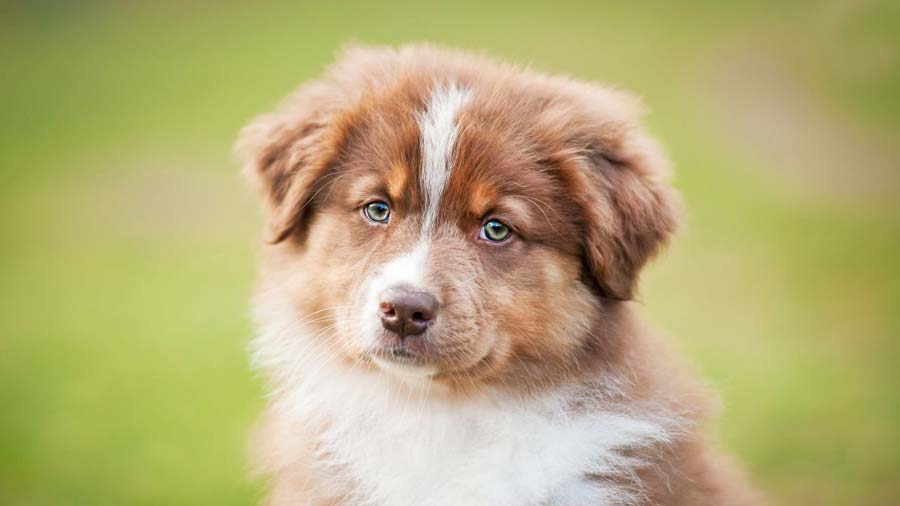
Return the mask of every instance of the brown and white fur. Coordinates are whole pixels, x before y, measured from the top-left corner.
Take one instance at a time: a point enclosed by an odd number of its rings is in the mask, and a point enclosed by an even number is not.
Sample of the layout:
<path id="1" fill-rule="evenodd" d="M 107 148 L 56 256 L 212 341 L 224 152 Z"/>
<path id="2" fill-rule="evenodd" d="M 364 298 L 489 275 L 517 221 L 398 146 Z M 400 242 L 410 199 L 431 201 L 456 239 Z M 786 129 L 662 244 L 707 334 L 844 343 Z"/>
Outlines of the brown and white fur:
<path id="1" fill-rule="evenodd" d="M 258 468 L 269 479 L 271 505 L 460 506 L 757 505 L 756 494 L 703 432 L 714 407 L 709 394 L 690 379 L 664 346 L 636 320 L 632 299 L 641 267 L 664 245 L 678 222 L 679 198 L 665 182 L 668 162 L 638 124 L 639 101 L 623 92 L 494 62 L 484 57 L 417 45 L 398 49 L 349 48 L 321 79 L 304 85 L 272 113 L 259 117 L 241 133 L 239 144 L 247 173 L 258 185 L 268 213 L 260 279 L 254 303 L 258 329 L 253 359 L 269 380 L 270 398 L 254 444 Z M 416 336 L 390 330 L 382 320 L 394 312 L 388 294 L 397 288 L 428 296 L 436 309 Z M 486 239 L 482 226 L 497 219 L 512 232 L 502 243 Z M 390 207 L 387 222 L 373 221 L 366 208 L 375 201 Z"/>

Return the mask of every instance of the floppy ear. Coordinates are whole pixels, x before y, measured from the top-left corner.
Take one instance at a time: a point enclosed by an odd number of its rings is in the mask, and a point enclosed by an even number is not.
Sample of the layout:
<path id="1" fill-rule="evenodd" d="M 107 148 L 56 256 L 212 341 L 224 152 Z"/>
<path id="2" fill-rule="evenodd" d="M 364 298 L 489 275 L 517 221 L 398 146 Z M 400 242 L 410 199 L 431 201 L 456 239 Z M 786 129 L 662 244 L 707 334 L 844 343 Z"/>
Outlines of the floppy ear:
<path id="1" fill-rule="evenodd" d="M 678 193 L 665 182 L 668 174 L 668 161 L 653 139 L 649 137 L 637 123 L 640 108 L 638 100 L 623 93 L 590 87 L 580 98 L 588 100 L 578 105 L 578 119 L 569 123 L 568 147 L 575 163 L 573 195 L 583 208 L 585 223 L 584 254 L 587 267 L 603 294 L 610 299 L 628 300 L 634 297 L 640 272 L 644 265 L 660 251 L 677 227 L 681 212 L 681 201 Z"/>
<path id="2" fill-rule="evenodd" d="M 677 227 L 680 210 L 680 200 L 676 192 L 661 181 L 646 177 L 647 167 L 635 167 L 634 163 L 650 163 L 645 157 L 624 160 L 598 154 L 591 157 L 594 172 L 592 190 L 588 192 L 595 205 L 588 203 L 587 216 L 588 229 L 585 244 L 587 261 L 599 285 L 607 297 L 622 300 L 631 299 L 635 293 L 639 274 L 645 264 L 661 250 Z"/>
<path id="3" fill-rule="evenodd" d="M 338 106 L 332 84 L 323 82 L 313 82 L 302 87 L 287 99 L 275 112 L 257 117 L 240 132 L 236 148 L 243 162 L 243 172 L 258 188 L 267 212 L 267 240 L 272 243 L 281 242 L 294 233 L 302 234 L 311 214 L 316 182 L 321 178 L 338 149 L 339 133 L 333 125 Z"/>

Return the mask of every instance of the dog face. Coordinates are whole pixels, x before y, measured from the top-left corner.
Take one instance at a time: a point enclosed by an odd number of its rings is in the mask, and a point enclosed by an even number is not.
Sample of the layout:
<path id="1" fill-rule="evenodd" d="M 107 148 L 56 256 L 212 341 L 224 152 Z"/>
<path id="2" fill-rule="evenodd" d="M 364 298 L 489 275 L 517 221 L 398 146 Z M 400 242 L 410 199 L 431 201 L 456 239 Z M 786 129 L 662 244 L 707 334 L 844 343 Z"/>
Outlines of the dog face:
<path id="1" fill-rule="evenodd" d="M 640 267 L 654 254 L 675 226 L 675 196 L 661 181 L 664 162 L 634 122 L 636 103 L 627 96 L 582 84 L 539 76 L 472 57 L 417 46 L 399 50 L 357 50 L 349 52 L 324 79 L 303 87 L 276 112 L 258 119 L 243 132 L 240 144 L 246 158 L 246 171 L 257 181 L 267 206 L 270 239 L 263 265 L 263 285 L 283 301 L 306 330 L 296 337 L 323 343 L 351 365 L 381 369 L 402 377 L 429 377 L 466 387 L 492 379 L 534 381 L 577 369 L 587 355 L 612 348 L 609 319 L 616 305 L 631 297 Z"/>

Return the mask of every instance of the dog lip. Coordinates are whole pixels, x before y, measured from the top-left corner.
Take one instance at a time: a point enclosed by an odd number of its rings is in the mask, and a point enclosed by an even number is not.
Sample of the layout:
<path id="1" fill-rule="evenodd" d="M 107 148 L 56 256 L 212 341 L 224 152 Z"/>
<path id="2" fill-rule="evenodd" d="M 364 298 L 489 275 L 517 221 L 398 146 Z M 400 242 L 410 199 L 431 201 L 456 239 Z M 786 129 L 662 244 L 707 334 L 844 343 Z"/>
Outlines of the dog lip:
<path id="1" fill-rule="evenodd" d="M 433 377 L 439 373 L 439 369 L 425 360 L 419 355 L 399 347 L 391 347 L 373 350 L 370 354 L 372 362 L 380 368 L 397 376 L 403 378 L 416 378 Z"/>
<path id="2" fill-rule="evenodd" d="M 389 347 L 379 348 L 372 351 L 372 355 L 383 360 L 401 363 L 405 365 L 409 365 L 418 366 L 425 365 L 425 361 L 422 356 L 402 347 L 393 346 L 395 347 Z"/>

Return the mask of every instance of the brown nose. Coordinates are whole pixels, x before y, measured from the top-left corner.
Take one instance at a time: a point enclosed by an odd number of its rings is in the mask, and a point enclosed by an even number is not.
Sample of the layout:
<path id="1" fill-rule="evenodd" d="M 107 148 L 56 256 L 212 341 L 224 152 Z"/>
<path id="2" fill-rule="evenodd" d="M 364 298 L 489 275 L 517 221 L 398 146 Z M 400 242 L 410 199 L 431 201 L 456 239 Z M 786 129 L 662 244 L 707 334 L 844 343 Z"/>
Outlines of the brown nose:
<path id="1" fill-rule="evenodd" d="M 409 287 L 394 287 L 383 292 L 380 299 L 379 314 L 384 328 L 397 334 L 402 338 L 406 336 L 422 334 L 434 319 L 438 309 L 438 303 L 434 296 L 427 292 Z"/>

